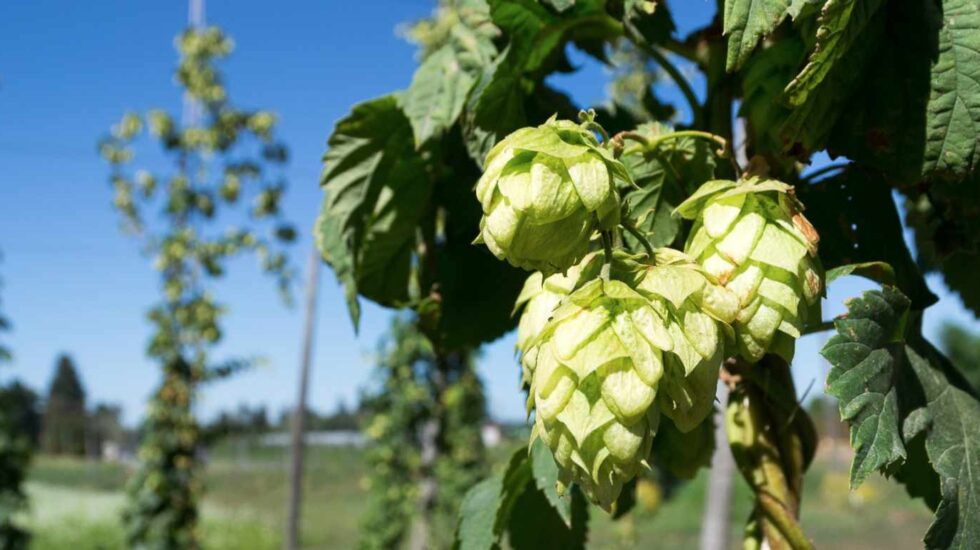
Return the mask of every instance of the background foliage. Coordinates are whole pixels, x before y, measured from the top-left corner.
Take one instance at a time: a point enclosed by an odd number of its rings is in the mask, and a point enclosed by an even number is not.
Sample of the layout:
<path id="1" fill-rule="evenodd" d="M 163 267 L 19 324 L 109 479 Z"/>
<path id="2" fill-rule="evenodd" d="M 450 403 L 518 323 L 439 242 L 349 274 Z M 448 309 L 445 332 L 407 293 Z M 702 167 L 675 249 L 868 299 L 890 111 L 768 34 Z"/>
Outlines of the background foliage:
<path id="1" fill-rule="evenodd" d="M 364 428 L 370 442 L 367 451 L 367 461 L 369 501 L 363 522 L 360 546 L 366 548 L 390 548 L 400 546 L 409 540 L 418 509 L 423 472 L 424 432 L 433 418 L 443 423 L 435 450 L 437 454 L 431 473 L 438 488 L 431 516 L 432 545 L 449 546 L 459 505 L 466 491 L 486 473 L 486 464 L 480 432 L 486 418 L 483 389 L 470 358 L 466 358 L 462 372 L 441 391 L 432 379 L 437 358 L 428 339 L 420 333 L 413 320 L 395 317 L 387 336 L 378 346 L 377 378 L 381 386 L 363 400 L 368 414 Z"/>
<path id="2" fill-rule="evenodd" d="M 521 276 L 467 243 L 477 234 L 478 207 L 470 192 L 488 147 L 515 129 L 540 123 L 552 114 L 573 119 L 579 107 L 548 82 L 547 75 L 574 70 L 566 55 L 571 46 L 605 63 L 627 58 L 614 104 L 598 109 L 598 120 L 611 133 L 633 129 L 649 140 L 681 130 L 709 131 L 744 150 L 752 173 L 764 173 L 793 184 L 821 238 L 820 255 L 830 280 L 845 274 L 865 275 L 887 286 L 852 303 L 850 316 L 836 322 L 837 335 L 823 352 L 835 366 L 829 380 L 857 451 L 852 480 L 856 485 L 873 470 L 894 477 L 937 512 L 925 542 L 932 547 L 965 547 L 976 538 L 977 451 L 977 398 L 962 377 L 921 334 L 921 312 L 936 301 L 921 273 L 936 269 L 975 314 L 980 311 L 969 275 L 977 257 L 978 157 L 980 53 L 980 6 L 963 0 L 828 0 L 824 1 L 718 0 L 715 20 L 685 36 L 678 36 L 667 4 L 641 0 L 445 0 L 430 21 L 414 26 L 410 34 L 421 44 L 420 65 L 407 90 L 359 104 L 336 127 L 328 143 L 323 181 L 326 194 L 317 233 L 322 252 L 345 288 L 352 317 L 357 322 L 359 296 L 389 307 L 412 308 L 437 347 L 487 342 L 514 326 L 509 314 Z M 628 201 L 659 245 L 683 242 L 687 227 L 670 214 L 674 206 L 708 178 L 737 176 L 743 168 L 697 140 L 678 138 L 638 158 L 622 157 L 639 185 Z M 464 506 L 459 535 L 467 547 L 491 547 L 508 532 L 512 544 L 521 540 L 506 523 L 532 468 L 517 454 L 507 471 L 476 486 Z M 647 86 L 658 78 L 670 78 L 679 88 L 683 102 L 666 106 Z M 835 167 L 803 174 L 807 160 L 822 150 L 839 159 Z M 570 504 L 544 500 L 534 515 L 541 518 Z M 706 85 L 698 94 L 678 67 L 697 72 Z M 902 212 L 915 235 L 915 251 L 905 246 Z M 793 406 L 769 404 L 771 414 L 788 415 Z M 736 108 L 746 132 L 733 131 Z M 674 128 L 654 122 L 674 114 Z M 764 396 L 774 390 L 760 382 Z"/>
<path id="3" fill-rule="evenodd" d="M 11 549 L 26 548 L 31 536 L 23 527 L 19 518 L 14 516 L 26 510 L 27 500 L 23 486 L 31 456 L 31 443 L 28 435 L 22 432 L 16 415 L 17 409 L 11 406 L 19 403 L 8 399 L 0 403 L 0 547 Z M 4 341 L 0 341 L 0 366 L 12 359 L 12 353 Z M 0 308 L 0 337 L 11 329 L 11 324 Z M 0 390 L 6 396 L 16 382 Z"/>
<path id="4" fill-rule="evenodd" d="M 230 53 L 234 43 L 217 28 L 187 29 L 175 40 L 180 59 L 175 74 L 187 102 L 184 125 L 161 110 L 150 111 L 145 118 L 133 113 L 125 115 L 100 144 L 100 151 L 112 168 L 113 204 L 122 216 L 124 228 L 138 237 L 160 273 L 162 298 L 147 314 L 155 329 L 147 353 L 161 364 L 163 380 L 153 397 L 142 429 L 143 437 L 139 453 L 141 468 L 130 481 L 129 503 L 125 512 L 128 540 L 131 545 L 164 548 L 192 548 L 198 546 L 198 501 L 202 490 L 198 450 L 201 434 L 193 410 L 199 384 L 230 375 L 252 361 L 237 359 L 217 363 L 208 353 L 221 338 L 220 319 L 225 310 L 211 294 L 209 281 L 224 274 L 229 259 L 249 252 L 259 259 L 261 269 L 276 278 L 285 292 L 292 273 L 280 248 L 295 238 L 295 229 L 280 220 L 279 203 L 286 186 L 278 167 L 287 161 L 287 148 L 274 139 L 275 116 L 270 112 L 239 109 L 230 102 L 216 63 Z M 145 169 L 130 171 L 136 141 L 146 125 L 172 165 L 158 176 Z M 220 220 L 227 229 L 214 229 Z"/>

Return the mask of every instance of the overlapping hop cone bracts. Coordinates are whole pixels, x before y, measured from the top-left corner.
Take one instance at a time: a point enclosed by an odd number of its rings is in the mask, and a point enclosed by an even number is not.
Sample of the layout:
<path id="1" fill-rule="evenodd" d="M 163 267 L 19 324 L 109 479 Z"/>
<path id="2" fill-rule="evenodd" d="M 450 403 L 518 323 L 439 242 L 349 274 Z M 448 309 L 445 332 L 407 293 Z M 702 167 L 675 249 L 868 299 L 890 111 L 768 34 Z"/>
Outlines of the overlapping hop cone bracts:
<path id="1" fill-rule="evenodd" d="M 629 183 L 631 179 L 624 166 L 604 148 L 600 147 L 592 132 L 572 122 L 552 119 L 541 126 L 521 129 L 508 136 L 492 149 L 485 160 L 485 172 L 475 187 L 483 212 L 477 242 L 484 242 L 495 256 L 518 267 L 550 273 L 562 271 L 579 261 L 588 252 L 590 239 L 596 229 L 610 229 L 618 223 L 620 208 L 616 182 Z"/>
<path id="2" fill-rule="evenodd" d="M 564 273 L 557 273 L 546 277 L 540 272 L 532 273 L 528 278 L 515 304 L 515 313 L 523 308 L 518 325 L 516 346 L 519 352 L 522 371 L 522 386 L 529 388 L 528 413 L 530 413 L 533 401 L 533 390 L 531 386 L 538 349 L 537 345 L 532 345 L 545 326 L 555 310 L 562 301 L 582 284 L 598 276 L 602 265 L 602 254 L 590 253 L 579 263 L 571 267 Z"/>
<path id="3" fill-rule="evenodd" d="M 768 352 L 778 354 L 788 361 L 792 359 L 796 338 L 800 337 L 807 322 L 820 321 L 819 304 L 823 289 L 822 271 L 817 254 L 818 234 L 802 214 L 803 206 L 795 197 L 792 186 L 776 181 L 752 177 L 741 181 L 709 181 L 677 208 L 677 212 L 695 222 L 684 250 L 739 298 L 739 311 L 734 323 L 739 356 L 754 363 Z"/>
<path id="4" fill-rule="evenodd" d="M 692 429 L 710 413 L 717 373 L 724 356 L 725 322 L 735 313 L 736 301 L 731 293 L 713 285 L 706 274 L 679 252 L 664 250 L 658 252 L 658 266 L 636 265 L 636 269 L 614 269 L 611 279 L 594 278 L 561 300 L 541 332 L 526 345 L 537 346 L 529 398 L 536 411 L 533 438 L 540 438 L 553 452 L 560 471 L 560 489 L 572 482 L 579 484 L 592 501 L 609 511 L 624 485 L 643 468 L 662 413 L 666 414 L 684 431 Z"/>

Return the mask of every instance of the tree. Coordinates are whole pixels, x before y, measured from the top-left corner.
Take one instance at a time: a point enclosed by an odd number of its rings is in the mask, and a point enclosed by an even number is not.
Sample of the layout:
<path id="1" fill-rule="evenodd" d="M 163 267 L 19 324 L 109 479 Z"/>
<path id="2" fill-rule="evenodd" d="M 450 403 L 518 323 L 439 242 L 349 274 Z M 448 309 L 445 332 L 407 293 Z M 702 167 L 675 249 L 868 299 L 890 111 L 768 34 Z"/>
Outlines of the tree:
<path id="1" fill-rule="evenodd" d="M 973 28 L 980 23 L 980 6 L 960 0 L 774 2 L 766 0 L 718 0 L 705 26 L 679 37 L 668 4 L 643 0 L 444 0 L 433 18 L 411 31 L 422 45 L 419 65 L 406 90 L 361 103 L 335 126 L 324 160 L 324 202 L 316 232 L 321 251 L 345 289 L 352 318 L 357 324 L 360 298 L 396 309 L 412 309 L 438 357 L 491 340 L 518 324 L 520 359 L 535 425 L 529 450 L 517 451 L 506 470 L 473 486 L 462 506 L 456 541 L 463 548 L 584 546 L 588 499 L 609 511 L 619 510 L 619 497 L 651 457 L 689 475 L 712 456 L 710 417 L 718 377 L 730 388 L 724 423 L 734 461 L 753 491 L 754 508 L 745 530 L 748 547 L 810 548 L 812 544 L 798 522 L 804 474 L 814 455 L 817 436 L 793 386 L 790 365 L 815 357 L 795 357 L 795 339 L 806 333 L 835 330 L 822 352 L 833 366 L 826 384 L 851 432 L 853 487 L 875 471 L 893 477 L 937 514 L 924 540 L 929 548 L 970 547 L 977 538 L 980 404 L 973 389 L 921 332 L 922 312 L 936 301 L 921 272 L 936 269 L 974 312 L 980 311 L 973 274 L 980 247 L 980 155 L 975 136 L 980 120 L 980 46 Z M 584 109 L 553 85 L 552 74 L 574 70 L 566 55 L 571 46 L 607 64 L 609 51 L 629 52 L 631 86 L 614 87 L 616 103 Z M 865 276 L 883 286 L 850 301 L 847 317 L 824 321 L 819 306 L 825 287 L 844 275 Z M 915 233 L 917 258 L 906 245 L 895 194 L 904 199 L 906 221 Z M 647 87 L 668 80 L 679 91 L 670 102 Z M 843 157 L 835 164 L 807 171 L 814 153 Z M 746 157 L 740 163 L 732 151 L 737 118 Z"/>
<path id="2" fill-rule="evenodd" d="M 87 415 L 87 447 L 91 456 L 102 457 L 107 444 L 113 443 L 120 445 L 124 443 L 125 433 L 121 420 L 122 410 L 120 406 L 103 403 L 97 403 Z"/>
<path id="3" fill-rule="evenodd" d="M 227 437 L 242 435 L 257 435 L 269 431 L 270 427 L 266 406 L 251 406 L 242 402 L 234 411 L 221 411 L 215 419 L 202 427 L 202 440 L 207 444 L 214 444 Z"/>
<path id="4" fill-rule="evenodd" d="M 140 467 L 130 480 L 124 517 L 130 546 L 162 548 L 198 548 L 198 504 L 202 490 L 198 452 L 202 433 L 192 410 L 202 383 L 226 377 L 253 363 L 243 358 L 217 362 L 211 354 L 222 335 L 220 321 L 226 310 L 213 295 L 213 280 L 223 275 L 231 259 L 249 253 L 258 257 L 262 271 L 276 278 L 285 295 L 292 273 L 282 248 L 295 238 L 295 228 L 282 220 L 279 206 L 286 184 L 280 168 L 288 158 L 287 148 L 274 137 L 276 118 L 270 111 L 237 109 L 230 100 L 216 63 L 231 53 L 233 42 L 216 27 L 187 29 L 175 39 L 180 58 L 175 75 L 180 88 L 199 114 L 183 125 L 162 110 L 151 110 L 145 117 L 129 112 L 100 143 L 100 153 L 110 163 L 114 205 L 123 218 L 123 228 L 138 237 L 160 274 L 162 297 L 147 315 L 154 328 L 147 353 L 161 365 L 162 382 L 153 395 L 141 432 Z M 146 125 L 159 144 L 171 168 L 161 176 L 131 168 L 135 147 Z"/>
<path id="5" fill-rule="evenodd" d="M 30 460 L 32 447 L 30 440 L 21 430 L 16 418 L 19 412 L 13 406 L 18 404 L 17 400 L 6 399 L 9 389 L 19 387 L 16 382 L 1 390 L 3 396 L 0 400 L 0 548 L 18 550 L 28 547 L 30 536 L 16 516 L 27 508 L 27 497 L 23 489 L 23 485 Z M 11 351 L 4 343 L 0 342 L 0 366 L 13 358 Z M 11 324 L 0 309 L 0 336 L 10 330 Z"/>
<path id="6" fill-rule="evenodd" d="M 42 414 L 39 396 L 35 391 L 17 379 L 0 388 L 0 410 L 6 411 L 9 416 L 10 422 L 17 437 L 25 439 L 34 450 L 40 446 L 42 427 Z"/>
<path id="7" fill-rule="evenodd" d="M 74 364 L 70 356 L 63 354 L 57 359 L 55 373 L 48 391 L 43 418 L 42 447 L 45 452 L 56 454 L 67 454 L 81 456 L 85 455 L 86 429 L 86 396 Z"/>

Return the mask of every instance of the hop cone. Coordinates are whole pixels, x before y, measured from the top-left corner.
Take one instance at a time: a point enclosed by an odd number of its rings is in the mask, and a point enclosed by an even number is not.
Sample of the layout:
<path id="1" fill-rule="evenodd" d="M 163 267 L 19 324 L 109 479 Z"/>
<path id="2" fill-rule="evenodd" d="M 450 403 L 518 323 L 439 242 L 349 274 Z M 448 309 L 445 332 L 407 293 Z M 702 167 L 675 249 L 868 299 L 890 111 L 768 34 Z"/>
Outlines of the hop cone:
<path id="1" fill-rule="evenodd" d="M 517 347 L 521 354 L 522 386 L 529 387 L 532 382 L 538 347 L 531 344 L 542 331 L 553 313 L 562 300 L 579 287 L 582 282 L 590 280 L 598 276 L 601 266 L 602 255 L 590 253 L 578 264 L 570 268 L 564 273 L 557 273 L 547 277 L 540 272 L 536 272 L 529 276 L 515 304 L 515 312 L 524 307 L 518 324 L 517 335 Z M 529 392 L 528 411 L 530 413 L 533 400 L 533 389 Z"/>
<path id="2" fill-rule="evenodd" d="M 540 126 L 518 130 L 497 144 L 486 157 L 484 174 L 476 185 L 476 194 L 482 205 L 481 233 L 476 242 L 484 242 L 495 256 L 518 267 L 550 273 L 564 270 L 586 256 L 593 230 L 613 228 L 619 221 L 619 199 L 615 190 L 617 181 L 632 182 L 625 167 L 600 146 L 591 132 L 572 122 L 552 119 Z"/>
<path id="3" fill-rule="evenodd" d="M 624 485 L 643 468 L 663 411 L 685 432 L 700 423 L 711 410 L 717 373 L 724 355 L 723 320 L 734 314 L 736 300 L 728 292 L 711 284 L 707 275 L 678 252 L 663 250 L 657 256 L 667 261 L 655 267 L 626 263 L 626 269 L 614 267 L 611 279 L 593 279 L 562 298 L 539 334 L 524 342 L 524 353 L 535 347 L 529 402 L 536 410 L 533 438 L 538 437 L 552 449 L 560 471 L 559 489 L 575 481 L 593 501 L 609 511 Z"/>
<path id="4" fill-rule="evenodd" d="M 752 178 L 741 182 L 709 181 L 676 209 L 680 214 L 695 221 L 685 250 L 722 284 L 739 298 L 739 311 L 733 324 L 740 357 L 753 362 L 758 361 L 767 352 L 777 353 L 788 361 L 792 359 L 795 339 L 800 336 L 807 320 L 819 320 L 819 299 L 822 292 L 822 272 L 817 255 L 818 234 L 802 214 L 803 207 L 795 197 L 791 186 L 777 181 Z"/>

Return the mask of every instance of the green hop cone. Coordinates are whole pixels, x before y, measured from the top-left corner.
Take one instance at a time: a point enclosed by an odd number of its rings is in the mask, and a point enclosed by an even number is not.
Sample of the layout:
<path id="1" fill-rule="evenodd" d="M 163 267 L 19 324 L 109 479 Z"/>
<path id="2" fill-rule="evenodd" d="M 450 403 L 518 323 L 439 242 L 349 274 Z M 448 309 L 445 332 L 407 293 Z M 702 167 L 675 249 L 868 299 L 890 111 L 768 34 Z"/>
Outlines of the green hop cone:
<path id="1" fill-rule="evenodd" d="M 558 303 L 538 335 L 522 340 L 524 356 L 533 350 L 529 402 L 536 411 L 532 439 L 539 438 L 552 449 L 559 468 L 559 490 L 573 482 L 579 484 L 592 501 L 610 511 L 624 485 L 644 468 L 662 413 L 668 415 L 683 432 L 695 428 L 711 411 L 718 371 L 724 356 L 726 322 L 735 314 L 737 302 L 731 293 L 715 285 L 700 267 L 679 252 L 663 249 L 657 253 L 658 266 L 616 261 L 610 279 L 594 278 L 566 295 L 555 291 Z M 544 314 L 530 310 L 531 302 L 524 315 L 534 317 Z"/>
<path id="2" fill-rule="evenodd" d="M 617 184 L 628 184 L 632 182 L 624 166 L 607 150 L 599 145 L 591 131 L 569 121 L 557 120 L 553 118 L 541 126 L 521 129 L 506 137 L 491 150 L 485 161 L 485 170 L 476 187 L 476 194 L 482 205 L 481 233 L 476 241 L 485 243 L 495 256 L 518 267 L 550 273 L 563 271 L 583 258 L 589 250 L 589 242 L 596 229 L 609 230 L 619 222 L 620 203 L 616 190 Z"/>
<path id="3" fill-rule="evenodd" d="M 753 177 L 739 182 L 725 181 L 709 181 L 677 208 L 677 212 L 695 222 L 685 248 L 706 270 L 739 298 L 739 311 L 733 324 L 740 357 L 755 363 L 767 353 L 778 354 L 788 361 L 792 360 L 796 339 L 800 337 L 807 322 L 820 322 L 819 306 L 823 288 L 822 271 L 817 254 L 818 234 L 802 214 L 803 206 L 795 197 L 792 186 L 781 182 Z"/>
<path id="4" fill-rule="evenodd" d="M 564 273 L 557 273 L 546 277 L 540 272 L 533 273 L 528 277 L 515 305 L 515 313 L 523 308 L 517 331 L 517 347 L 519 351 L 522 370 L 521 386 L 530 388 L 532 382 L 538 347 L 533 345 L 536 338 L 542 331 L 556 308 L 565 298 L 580 286 L 582 282 L 590 280 L 598 276 L 602 263 L 602 254 L 590 253 L 578 264 L 571 267 Z M 530 413 L 533 400 L 533 390 L 530 390 L 528 402 L 528 413 Z"/>

